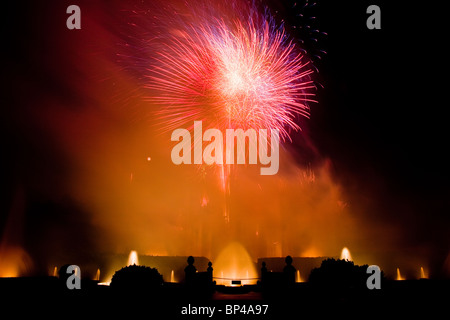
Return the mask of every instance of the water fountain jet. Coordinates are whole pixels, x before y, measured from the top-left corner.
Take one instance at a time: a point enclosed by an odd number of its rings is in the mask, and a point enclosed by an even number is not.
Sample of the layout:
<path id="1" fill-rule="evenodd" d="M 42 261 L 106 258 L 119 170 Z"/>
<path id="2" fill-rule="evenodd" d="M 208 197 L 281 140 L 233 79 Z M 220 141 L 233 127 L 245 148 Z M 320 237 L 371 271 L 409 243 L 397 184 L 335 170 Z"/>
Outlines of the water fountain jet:
<path id="1" fill-rule="evenodd" d="M 221 284 L 227 286 L 231 285 L 233 280 L 235 281 L 240 280 L 242 285 L 251 284 L 256 284 L 258 275 L 255 265 L 250 256 L 243 246 L 240 243 L 232 242 L 220 253 L 215 262 L 215 270 L 220 271 L 221 277 L 216 279 L 217 284 Z"/>
<path id="2" fill-rule="evenodd" d="M 128 259 L 127 266 L 135 265 L 139 265 L 138 255 L 136 251 L 134 250 L 132 250 L 129 255 Z"/>
<path id="3" fill-rule="evenodd" d="M 342 250 L 340 259 L 342 260 L 353 261 L 352 258 L 352 257 L 348 248 L 346 247 L 345 246 Z"/>
<path id="4" fill-rule="evenodd" d="M 94 280 L 96 281 L 100 281 L 100 270 L 98 267 Z"/>
<path id="5" fill-rule="evenodd" d="M 300 274 L 300 270 L 297 270 L 296 273 L 296 282 L 302 282 L 302 280 Z"/>
<path id="6" fill-rule="evenodd" d="M 403 280 L 404 280 L 401 275 L 400 270 L 401 269 L 397 268 L 397 276 L 396 280 L 400 280 L 398 281 Z"/>
<path id="7" fill-rule="evenodd" d="M 423 267 L 420 267 L 420 278 L 422 279 L 426 279 L 427 278 L 425 274 L 424 269 Z"/>

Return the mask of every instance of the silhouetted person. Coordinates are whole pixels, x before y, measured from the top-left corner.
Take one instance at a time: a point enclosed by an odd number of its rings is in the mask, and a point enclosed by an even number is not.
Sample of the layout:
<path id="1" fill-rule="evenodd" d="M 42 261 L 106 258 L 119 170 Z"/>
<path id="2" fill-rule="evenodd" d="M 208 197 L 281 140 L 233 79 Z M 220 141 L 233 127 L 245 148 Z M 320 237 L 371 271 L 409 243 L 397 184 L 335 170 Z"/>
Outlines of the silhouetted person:
<path id="1" fill-rule="evenodd" d="M 191 284 L 194 282 L 196 271 L 197 271 L 194 265 L 193 266 L 194 260 L 195 259 L 191 256 L 189 256 L 187 260 L 188 266 L 184 269 L 185 273 L 185 280 L 186 284 Z"/>
<path id="2" fill-rule="evenodd" d="M 287 255 L 285 259 L 286 265 L 283 270 L 283 277 L 286 284 L 291 284 L 295 283 L 295 278 L 296 270 L 294 266 L 292 266 L 292 264 L 293 260 L 291 256 Z"/>
<path id="3" fill-rule="evenodd" d="M 213 279 L 213 272 L 212 263 L 210 262 L 208 262 L 208 266 L 207 270 L 208 278 L 209 283 L 212 283 Z"/>
<path id="4" fill-rule="evenodd" d="M 268 270 L 267 269 L 266 264 L 263 260 L 261 270 L 261 280 L 263 284 L 264 282 L 267 278 L 267 274 Z"/>

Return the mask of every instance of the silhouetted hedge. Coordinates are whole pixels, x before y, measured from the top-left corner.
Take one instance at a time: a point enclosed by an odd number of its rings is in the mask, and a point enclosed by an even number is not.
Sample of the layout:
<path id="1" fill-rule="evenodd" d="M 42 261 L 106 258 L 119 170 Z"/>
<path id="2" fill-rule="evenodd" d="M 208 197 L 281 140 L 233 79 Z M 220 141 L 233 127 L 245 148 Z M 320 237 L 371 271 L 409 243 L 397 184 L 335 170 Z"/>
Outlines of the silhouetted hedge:
<path id="1" fill-rule="evenodd" d="M 368 265 L 359 266 L 354 264 L 353 261 L 343 260 L 339 259 L 337 260 L 330 258 L 322 261 L 321 266 L 312 270 L 309 279 L 309 283 L 314 286 L 339 289 L 352 288 L 358 288 L 356 289 L 366 288 L 366 282 L 369 275 L 367 272 Z"/>
<path id="2" fill-rule="evenodd" d="M 163 278 L 156 268 L 152 268 L 144 266 L 135 265 L 131 265 L 123 268 L 115 272 L 112 278 L 110 286 L 115 289 L 125 290 L 148 291 L 153 291 L 157 290 L 161 288 L 163 284 Z"/>

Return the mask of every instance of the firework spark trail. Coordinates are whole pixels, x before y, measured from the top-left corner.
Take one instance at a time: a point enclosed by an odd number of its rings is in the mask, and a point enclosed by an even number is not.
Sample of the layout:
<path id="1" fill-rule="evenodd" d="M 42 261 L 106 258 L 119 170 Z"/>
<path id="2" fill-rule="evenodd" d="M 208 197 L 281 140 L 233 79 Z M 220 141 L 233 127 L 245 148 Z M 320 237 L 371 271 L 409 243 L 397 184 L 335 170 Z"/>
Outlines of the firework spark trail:
<path id="1" fill-rule="evenodd" d="M 232 19 L 218 19 L 200 15 L 198 21 L 178 26 L 169 33 L 162 49 L 158 51 L 156 62 L 151 68 L 153 72 L 148 87 L 156 92 L 150 99 L 161 107 L 159 114 L 167 129 L 173 129 L 197 120 L 205 121 L 208 127 L 223 129 L 229 128 L 278 129 L 283 140 L 290 139 L 289 130 L 299 131 L 300 127 L 296 122 L 298 116 L 309 117 L 308 102 L 314 101 L 312 91 L 315 87 L 310 77 L 313 71 L 294 43 L 289 40 L 282 27 L 277 28 L 270 16 L 258 14 L 256 10 L 249 9 L 246 13 Z"/>

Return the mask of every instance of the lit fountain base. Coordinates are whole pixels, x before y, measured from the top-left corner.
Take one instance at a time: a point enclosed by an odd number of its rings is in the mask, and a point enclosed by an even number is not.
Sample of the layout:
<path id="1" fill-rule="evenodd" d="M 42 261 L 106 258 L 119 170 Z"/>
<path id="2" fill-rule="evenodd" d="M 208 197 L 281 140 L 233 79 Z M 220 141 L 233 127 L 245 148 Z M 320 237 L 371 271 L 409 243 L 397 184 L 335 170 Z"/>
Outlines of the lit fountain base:
<path id="1" fill-rule="evenodd" d="M 231 287 L 240 287 L 244 285 L 256 285 L 258 278 L 258 274 L 255 263 L 252 260 L 250 256 L 243 246 L 236 242 L 232 242 L 219 254 L 216 260 L 213 264 L 214 270 L 214 279 L 217 285 L 221 285 Z"/>

